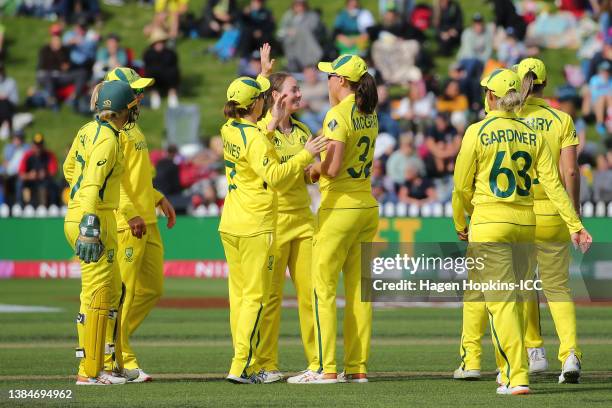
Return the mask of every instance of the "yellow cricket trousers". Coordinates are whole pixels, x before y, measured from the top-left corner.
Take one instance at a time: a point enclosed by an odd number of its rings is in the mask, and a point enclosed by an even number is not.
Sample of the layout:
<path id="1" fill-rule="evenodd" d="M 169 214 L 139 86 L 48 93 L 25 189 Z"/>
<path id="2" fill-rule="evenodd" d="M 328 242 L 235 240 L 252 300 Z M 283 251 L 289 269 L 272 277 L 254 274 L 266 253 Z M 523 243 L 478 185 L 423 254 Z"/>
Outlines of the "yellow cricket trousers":
<path id="1" fill-rule="evenodd" d="M 130 338 L 143 321 L 148 315 L 162 295 L 163 291 L 163 245 L 157 223 L 147 224 L 146 234 L 140 239 L 133 236 L 130 229 L 123 230 L 118 232 L 118 259 L 121 276 L 126 291 L 122 311 L 121 324 L 122 334 L 121 338 L 124 367 L 128 369 L 140 368 L 130 342 Z"/>
<path id="2" fill-rule="evenodd" d="M 229 285 L 230 323 L 234 352 L 229 374 L 236 376 L 250 376 L 261 368 L 257 351 L 258 334 L 264 310 L 268 300 L 270 283 L 272 278 L 274 266 L 275 241 L 273 232 L 266 232 L 255 236 L 243 237 L 236 236 L 225 233 L 220 233 L 229 269 L 228 287 Z"/>
<path id="3" fill-rule="evenodd" d="M 317 216 L 316 229 L 313 245 L 313 264 L 314 310 L 319 372 L 330 373 L 337 373 L 336 358 L 336 339 L 337 331 L 336 298 L 339 275 L 343 271 L 346 305 L 345 303 L 343 336 L 344 340 L 344 369 L 347 374 L 366 373 L 370 349 L 372 314 L 372 303 L 362 301 L 361 284 L 361 245 L 372 241 L 378 228 L 378 207 L 360 209 L 320 209 Z"/>
<path id="4" fill-rule="evenodd" d="M 81 272 L 81 282 L 80 305 L 79 313 L 82 318 L 77 320 L 77 327 L 80 349 L 85 349 L 85 344 L 87 344 L 86 333 L 83 321 L 92 317 L 90 307 L 94 293 L 102 288 L 106 288 L 110 294 L 110 310 L 118 310 L 121 293 L 121 279 L 118 264 L 116 260 L 117 248 L 117 228 L 113 210 L 101 211 L 97 214 L 100 220 L 101 234 L 101 240 L 104 246 L 104 255 L 95 263 L 88 263 L 80 262 Z M 73 249 L 79 234 L 79 221 L 65 221 L 64 228 L 66 239 Z M 114 319 L 109 318 L 105 335 L 107 345 L 114 344 Z M 104 361 L 104 369 L 109 372 L 113 367 L 113 355 L 105 352 Z M 78 375 L 87 377 L 84 366 L 84 359 L 80 360 Z M 72 216 L 68 215 L 67 218 L 80 220 L 80 216 Z"/>
<path id="5" fill-rule="evenodd" d="M 536 248 L 538 272 L 548 304 L 560 342 L 558 358 L 562 365 L 573 350 L 578 358 L 583 358 L 577 343 L 576 322 L 576 313 L 568 283 L 569 278 L 570 252 L 570 235 L 566 225 L 559 215 L 536 215 Z M 529 348 L 543 346 L 540 324 L 540 310 L 538 302 L 527 302 L 525 306 L 525 317 L 526 325 L 525 346 Z"/>
<path id="6" fill-rule="evenodd" d="M 535 216 L 531 207 L 508 204 L 477 205 L 473 214 L 469 234 L 471 256 L 483 258 L 484 267 L 481 271 L 475 268 L 471 271 L 475 281 L 483 283 L 496 282 L 515 284 L 526 277 L 533 276 L 533 243 L 535 236 Z M 502 378 L 502 382 L 511 387 L 529 384 L 527 357 L 524 344 L 523 303 L 519 290 L 503 288 L 483 291 L 486 309 L 489 319 L 493 343 Z"/>
<path id="7" fill-rule="evenodd" d="M 258 356 L 261 367 L 268 371 L 279 370 L 278 355 L 278 343 L 280 330 L 281 310 L 286 269 L 289 268 L 290 275 L 296 289 L 300 329 L 308 369 L 317 370 L 318 365 L 315 342 L 314 319 L 312 311 L 312 276 L 311 272 L 312 250 L 312 238 L 314 227 L 314 217 L 309 207 L 293 211 L 279 212 L 277 220 L 275 265 L 270 287 L 269 299 L 263 314 L 260 331 L 260 340 L 258 348 Z"/>

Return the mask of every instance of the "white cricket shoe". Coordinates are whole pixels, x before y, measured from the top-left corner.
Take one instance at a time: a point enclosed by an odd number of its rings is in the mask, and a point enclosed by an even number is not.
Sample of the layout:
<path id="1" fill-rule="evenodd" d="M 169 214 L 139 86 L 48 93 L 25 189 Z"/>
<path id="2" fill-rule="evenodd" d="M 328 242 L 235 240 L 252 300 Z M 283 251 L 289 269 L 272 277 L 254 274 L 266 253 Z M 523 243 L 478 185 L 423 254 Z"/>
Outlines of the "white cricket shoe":
<path id="1" fill-rule="evenodd" d="M 497 388 L 496 394 L 501 395 L 525 395 L 530 393 L 530 390 L 528 386 L 523 386 L 507 387 L 506 385 L 502 385 Z"/>
<path id="2" fill-rule="evenodd" d="M 548 363 L 546 357 L 545 349 L 543 347 L 539 348 L 527 348 L 529 364 L 529 374 L 536 374 L 544 372 L 548 369 Z"/>
<path id="3" fill-rule="evenodd" d="M 453 379 L 460 380 L 476 380 L 480 379 L 481 375 L 481 374 L 480 370 L 466 370 L 461 367 L 459 367 L 454 371 L 453 375 Z"/>
<path id="4" fill-rule="evenodd" d="M 338 383 L 338 378 L 324 378 L 324 374 L 315 372 L 311 370 L 306 370 L 295 376 L 287 378 L 287 383 L 294 384 L 331 384 Z"/>
<path id="5" fill-rule="evenodd" d="M 128 378 L 128 382 L 131 383 L 140 383 L 149 382 L 153 381 L 153 377 L 144 372 L 142 369 L 138 368 L 130 370 L 125 370 L 127 371 L 129 376 Z"/>
<path id="6" fill-rule="evenodd" d="M 338 374 L 337 379 L 338 383 L 367 383 L 368 381 L 367 375 L 362 373 L 356 374 L 347 374 L 343 371 L 342 373 Z"/>
<path id="7" fill-rule="evenodd" d="M 89 378 L 86 380 L 81 380 L 77 379 L 76 385 L 86 385 L 84 386 L 93 385 L 121 385 L 126 384 L 127 380 L 123 377 L 115 376 L 103 372 L 96 378 Z"/>
<path id="8" fill-rule="evenodd" d="M 502 376 L 501 371 L 498 371 L 497 375 L 496 376 L 496 383 L 499 385 L 497 386 L 502 386 L 506 385 L 502 382 Z"/>
<path id="9" fill-rule="evenodd" d="M 578 383 L 580 378 L 581 370 L 581 365 L 580 361 L 572 350 L 570 354 L 564 362 L 561 374 L 559 377 L 559 383 Z"/>
<path id="10" fill-rule="evenodd" d="M 264 381 L 263 382 L 267 384 L 268 383 L 272 383 L 280 381 L 285 378 L 282 372 L 278 370 L 269 371 L 263 370 L 261 370 L 259 374 L 263 377 Z"/>

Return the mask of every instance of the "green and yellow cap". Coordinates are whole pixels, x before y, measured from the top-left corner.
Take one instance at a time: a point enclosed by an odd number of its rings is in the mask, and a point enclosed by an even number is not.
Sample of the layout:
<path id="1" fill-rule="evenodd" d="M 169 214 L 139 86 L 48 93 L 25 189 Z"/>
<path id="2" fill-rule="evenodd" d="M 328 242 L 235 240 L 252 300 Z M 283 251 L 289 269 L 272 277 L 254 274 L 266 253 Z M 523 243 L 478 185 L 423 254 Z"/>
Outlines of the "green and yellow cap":
<path id="1" fill-rule="evenodd" d="M 119 112 L 125 109 L 130 109 L 138 104 L 138 100 L 135 95 L 133 89 L 129 86 L 127 82 L 121 81 L 104 81 L 101 86 L 98 93 L 96 104 L 97 111 L 108 110 L 115 112 Z"/>
<path id="2" fill-rule="evenodd" d="M 503 97 L 511 90 L 520 91 L 520 84 L 521 82 L 519 76 L 511 70 L 507 69 L 496 69 L 482 79 L 480 85 L 491 91 L 497 97 Z"/>
<path id="3" fill-rule="evenodd" d="M 324 72 L 344 77 L 353 82 L 359 81 L 363 75 L 367 72 L 368 68 L 364 60 L 360 56 L 348 54 L 342 54 L 337 59 L 332 62 L 318 62 L 318 69 Z"/>
<path id="4" fill-rule="evenodd" d="M 536 78 L 533 83 L 536 84 L 543 84 L 546 80 L 546 68 L 544 64 L 540 59 L 532 58 L 526 58 L 521 61 L 516 67 L 516 71 L 521 80 L 524 78 L 527 73 L 531 71 L 535 74 Z"/>
<path id="5" fill-rule="evenodd" d="M 119 80 L 127 83 L 134 89 L 142 89 L 150 86 L 154 84 L 155 82 L 154 78 L 146 78 L 140 77 L 138 73 L 131 68 L 123 67 L 118 67 L 107 73 L 104 79 L 106 81 L 115 81 Z"/>
<path id="6" fill-rule="evenodd" d="M 239 108 L 246 108 L 252 104 L 261 94 L 270 88 L 270 83 L 268 79 L 260 75 L 255 79 L 246 76 L 235 79 L 230 85 L 227 90 L 227 100 L 237 102 Z"/>

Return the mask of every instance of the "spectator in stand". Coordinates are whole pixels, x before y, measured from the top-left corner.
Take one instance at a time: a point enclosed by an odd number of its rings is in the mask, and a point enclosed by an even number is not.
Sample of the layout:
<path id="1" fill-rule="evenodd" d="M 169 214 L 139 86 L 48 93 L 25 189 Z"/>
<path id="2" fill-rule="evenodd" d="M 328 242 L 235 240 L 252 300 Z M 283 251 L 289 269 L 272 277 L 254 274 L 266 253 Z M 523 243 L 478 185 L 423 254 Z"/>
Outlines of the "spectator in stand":
<path id="1" fill-rule="evenodd" d="M 397 203 L 397 197 L 395 193 L 395 188 L 393 180 L 389 176 L 385 174 L 385 166 L 381 160 L 375 159 L 372 164 L 371 175 L 372 193 L 379 203 L 384 203 L 388 202 Z"/>
<path id="2" fill-rule="evenodd" d="M 287 59 L 287 69 L 292 72 L 296 72 L 301 71 L 304 67 L 316 64 L 323 58 L 323 48 L 321 44 L 324 40 L 325 34 L 325 28 L 321 21 L 319 14 L 309 8 L 307 0 L 293 0 L 291 8 L 285 12 L 280 23 L 280 28 L 277 34 L 278 39 L 282 42 L 284 54 Z"/>
<path id="3" fill-rule="evenodd" d="M 436 30 L 436 35 L 438 46 L 438 53 L 442 55 L 451 55 L 459 44 L 463 29 L 463 15 L 461 7 L 455 0 L 438 0 L 435 5 L 434 10 L 434 26 Z"/>
<path id="4" fill-rule="evenodd" d="M 58 167 L 57 160 L 53 152 L 45 148 L 43 135 L 38 133 L 34 137 L 31 149 L 24 154 L 19 167 L 19 179 L 17 189 L 17 200 L 23 205 L 31 204 L 35 207 L 39 205 L 47 206 L 51 204 L 56 204 L 58 196 L 58 187 L 54 180 Z"/>
<path id="5" fill-rule="evenodd" d="M 400 100 L 392 114 L 394 118 L 400 122 L 400 128 L 403 130 L 408 130 L 414 133 L 423 133 L 426 128 L 432 123 L 435 113 L 435 104 L 436 100 L 434 94 L 426 89 L 425 81 L 415 81 L 410 83 L 407 95 Z"/>
<path id="6" fill-rule="evenodd" d="M 593 198 L 595 202 L 603 201 L 607 203 L 612 201 L 612 151 L 609 151 L 607 155 L 599 155 L 596 159 L 596 170 L 593 175 Z"/>
<path id="7" fill-rule="evenodd" d="M 461 143 L 461 138 L 454 127 L 450 124 L 450 120 L 448 114 L 438 114 L 432 127 L 427 131 L 425 141 L 425 146 L 427 150 L 427 155 L 425 159 L 427 174 L 435 178 L 441 178 L 452 174 L 454 170 L 454 162 L 459 150 Z"/>
<path id="8" fill-rule="evenodd" d="M 106 38 L 105 44 L 103 47 L 99 47 L 96 56 L 96 60 L 93 67 L 93 78 L 96 83 L 103 79 L 108 72 L 118 67 L 124 67 L 129 65 L 128 54 L 125 48 L 121 47 L 120 44 L 121 39 L 117 34 L 111 33 Z"/>
<path id="9" fill-rule="evenodd" d="M 478 110 L 480 106 L 481 93 L 480 80 L 485 65 L 491 56 L 493 49 L 493 27 L 485 24 L 482 14 L 476 12 L 472 17 L 472 25 L 464 30 L 461 36 L 461 45 L 457 54 L 457 60 L 460 63 L 456 66 L 460 71 L 460 82 L 461 88 L 468 98 L 470 106 L 473 110 Z"/>
<path id="10" fill-rule="evenodd" d="M 368 38 L 367 29 L 375 25 L 375 20 L 372 14 L 369 10 L 361 8 L 360 4 L 358 0 L 347 0 L 345 8 L 339 12 L 335 19 L 333 32 L 333 36 L 336 48 L 339 54 L 352 54 L 365 55 L 368 47 Z"/>
<path id="11" fill-rule="evenodd" d="M 392 117 L 391 110 L 391 101 L 389 97 L 389 92 L 387 86 L 384 84 L 379 84 L 377 87 L 378 98 L 377 113 L 380 133 L 387 133 L 394 137 L 396 140 L 399 138 L 401 130 L 398 122 Z"/>
<path id="12" fill-rule="evenodd" d="M 421 174 L 425 174 L 425 165 L 419 156 L 415 152 L 413 137 L 409 135 L 405 135 L 400 138 L 399 149 L 391 154 L 386 163 L 386 173 L 396 186 L 396 191 L 404 183 L 405 179 L 406 169 L 410 166 L 414 167 Z"/>
<path id="13" fill-rule="evenodd" d="M 155 0 L 155 5 L 154 5 L 156 16 L 155 14 L 154 20 L 162 22 L 162 20 L 167 21 L 169 37 L 173 44 L 176 42 L 179 32 L 179 24 L 181 16 L 187 12 L 189 0 Z"/>
<path id="14" fill-rule="evenodd" d="M 5 184 L 4 194 L 5 198 L 5 202 L 13 203 L 18 200 L 7 200 L 8 197 L 15 197 L 20 165 L 25 153 L 30 150 L 30 146 L 24 142 L 25 136 L 21 130 L 17 132 L 14 132 L 10 143 L 6 144 L 3 149 L 2 164 L 2 170 L 0 173 L 0 177 L 4 178 Z"/>
<path id="15" fill-rule="evenodd" d="M 424 33 L 412 25 L 409 20 L 402 18 L 402 16 L 392 3 L 383 13 L 381 23 L 369 27 L 367 31 L 370 37 L 370 41 L 373 42 L 377 40 L 381 33 L 385 32 L 403 39 L 412 39 L 422 43 L 424 42 L 426 38 Z"/>
<path id="16" fill-rule="evenodd" d="M 244 9 L 240 18 L 240 38 L 238 48 L 239 55 L 242 57 L 248 57 L 254 51 L 259 49 L 266 43 L 270 43 L 275 50 L 274 41 L 275 24 L 274 17 L 270 9 L 265 6 L 265 0 L 251 0 L 248 6 Z"/>
<path id="17" fill-rule="evenodd" d="M 177 146 L 173 145 L 168 145 L 165 156 L 156 163 L 156 175 L 153 181 L 154 187 L 159 191 L 164 194 L 175 208 L 176 212 L 184 214 L 190 203 L 190 199 L 183 195 L 183 187 L 181 183 L 180 172 L 180 167 L 181 159 L 179 155 Z"/>
<path id="18" fill-rule="evenodd" d="M 596 53 L 590 61 L 586 80 L 589 81 L 593 76 L 597 74 L 598 68 L 602 62 L 606 61 L 612 65 L 612 36 L 608 36 L 604 41 L 604 44 L 602 50 Z"/>
<path id="19" fill-rule="evenodd" d="M 604 60 L 598 67 L 598 73 L 590 79 L 588 88 L 591 102 L 596 120 L 596 130 L 599 135 L 603 137 L 608 133 L 605 125 L 606 117 L 608 110 L 612 108 L 612 79 L 610 75 L 611 64 Z"/>
<path id="20" fill-rule="evenodd" d="M 208 0 L 204 10 L 202 20 L 200 24 L 199 32 L 200 36 L 207 38 L 217 38 L 221 36 L 225 28 L 235 24 L 239 15 L 239 11 L 236 0 Z"/>
<path id="21" fill-rule="evenodd" d="M 469 104 L 468 98 L 463 94 L 461 93 L 459 81 L 454 80 L 449 80 L 445 86 L 443 94 L 438 97 L 436 106 L 439 113 L 444 113 L 449 114 L 451 123 L 457 128 L 461 128 L 461 132 L 464 129 L 467 123 L 467 116 Z"/>
<path id="22" fill-rule="evenodd" d="M 261 71 L 261 55 L 259 50 L 254 50 L 248 58 L 240 58 L 238 66 L 238 76 L 249 76 L 255 78 Z"/>
<path id="23" fill-rule="evenodd" d="M 406 167 L 404 181 L 399 191 L 398 197 L 400 202 L 413 205 L 421 206 L 425 204 L 435 202 L 437 199 L 437 193 L 433 182 L 427 177 L 422 175 L 414 164 L 410 164 Z"/>
<path id="24" fill-rule="evenodd" d="M 519 63 L 527 54 L 527 49 L 524 43 L 517 38 L 514 27 L 508 27 L 506 30 L 504 39 L 500 41 L 497 51 L 497 59 L 506 66 L 509 67 Z"/>
<path id="25" fill-rule="evenodd" d="M 6 57 L 6 53 L 5 34 L 5 26 L 1 24 L 0 25 L 0 62 L 4 61 Z"/>
<path id="26" fill-rule="evenodd" d="M 161 95 L 167 95 L 168 99 L 168 107 L 173 108 L 178 107 L 178 88 L 180 80 L 180 74 L 178 56 L 175 51 L 167 47 L 168 36 L 164 31 L 156 30 L 150 35 L 150 45 L 145 51 L 143 57 L 145 72 L 147 77 L 151 77 L 155 79 L 155 83 L 152 87 L 151 98 L 151 105 L 152 109 L 158 109 L 161 105 Z"/>
<path id="27" fill-rule="evenodd" d="M 300 86 L 302 95 L 301 102 L 301 109 L 300 120 L 306 124 L 314 135 L 318 133 L 321 128 L 324 118 L 330 106 L 329 101 L 329 95 L 327 83 L 320 80 L 318 69 L 314 66 L 308 66 L 303 69 L 304 82 Z"/>
<path id="28" fill-rule="evenodd" d="M 80 20 L 91 21 L 98 20 L 101 16 L 101 12 L 98 0 L 58 0 L 55 4 L 55 9 L 57 14 L 64 22 L 69 23 Z"/>
<path id="29" fill-rule="evenodd" d="M 527 24 L 523 18 L 519 16 L 513 3 L 512 0 L 489 0 L 493 3 L 494 9 L 495 21 L 495 25 L 504 29 L 513 28 L 517 39 L 520 41 L 524 40 L 527 28 Z"/>
<path id="30" fill-rule="evenodd" d="M 62 37 L 62 42 L 70 51 L 70 69 L 72 78 L 75 88 L 73 94 L 69 96 L 67 102 L 72 104 L 75 109 L 78 109 L 79 99 L 87 93 L 85 88 L 87 81 L 90 77 L 93 64 L 95 60 L 97 47 L 100 37 L 95 30 L 88 28 L 88 22 L 84 19 L 80 19 L 71 30 L 66 31 Z"/>
<path id="31" fill-rule="evenodd" d="M 57 94 L 57 90 L 73 82 L 73 76 L 70 70 L 70 62 L 69 49 L 62 45 L 61 34 L 61 28 L 55 25 L 51 27 L 51 36 L 48 44 L 41 48 L 39 55 L 37 71 L 37 81 L 39 85 L 46 93 L 47 105 L 55 108 L 59 108 Z"/>
<path id="32" fill-rule="evenodd" d="M 472 25 L 462 32 L 460 48 L 457 55 L 457 60 L 461 62 L 466 68 L 470 74 L 474 74 L 480 77 L 485 63 L 491 58 L 493 47 L 493 37 L 494 35 L 492 26 L 486 25 L 481 14 L 478 12 L 472 16 Z M 478 64 L 479 69 L 470 70 L 467 66 L 469 64 Z"/>
<path id="33" fill-rule="evenodd" d="M 4 64 L 0 61 L 0 139 L 6 139 L 13 131 L 13 117 L 19 101 L 18 98 L 18 94 L 17 83 L 13 78 L 6 76 Z"/>

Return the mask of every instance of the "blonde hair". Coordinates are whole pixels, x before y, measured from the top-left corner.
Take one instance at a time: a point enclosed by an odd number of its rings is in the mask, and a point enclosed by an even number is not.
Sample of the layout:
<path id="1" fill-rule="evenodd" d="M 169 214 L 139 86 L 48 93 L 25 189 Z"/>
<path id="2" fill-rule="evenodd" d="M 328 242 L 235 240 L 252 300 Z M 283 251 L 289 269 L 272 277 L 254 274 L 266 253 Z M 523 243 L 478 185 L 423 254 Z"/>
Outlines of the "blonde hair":
<path id="1" fill-rule="evenodd" d="M 534 82 L 537 78 L 534 72 L 528 71 L 524 76 L 521 83 L 520 100 L 520 104 L 522 108 L 528 96 L 532 94 L 534 87 Z"/>
<path id="2" fill-rule="evenodd" d="M 507 92 L 503 97 L 497 99 L 497 109 L 507 112 L 512 112 L 519 109 L 522 105 L 522 101 L 521 96 L 518 92 L 513 89 Z"/>

